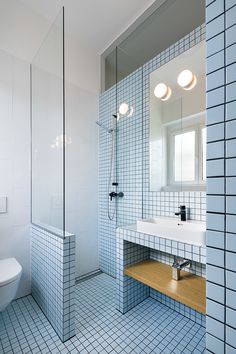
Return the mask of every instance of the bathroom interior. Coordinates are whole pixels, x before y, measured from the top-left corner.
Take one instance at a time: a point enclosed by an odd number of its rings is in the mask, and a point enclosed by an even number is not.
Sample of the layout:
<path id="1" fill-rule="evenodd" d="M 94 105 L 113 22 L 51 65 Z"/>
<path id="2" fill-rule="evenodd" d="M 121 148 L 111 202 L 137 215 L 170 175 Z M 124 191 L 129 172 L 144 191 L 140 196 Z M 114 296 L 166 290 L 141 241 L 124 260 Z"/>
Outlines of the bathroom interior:
<path id="1" fill-rule="evenodd" d="M 0 295 L 0 353 L 94 353 L 235 354 L 236 350 L 236 0 L 103 0 L 99 1 L 57 0 L 0 0 Z"/>

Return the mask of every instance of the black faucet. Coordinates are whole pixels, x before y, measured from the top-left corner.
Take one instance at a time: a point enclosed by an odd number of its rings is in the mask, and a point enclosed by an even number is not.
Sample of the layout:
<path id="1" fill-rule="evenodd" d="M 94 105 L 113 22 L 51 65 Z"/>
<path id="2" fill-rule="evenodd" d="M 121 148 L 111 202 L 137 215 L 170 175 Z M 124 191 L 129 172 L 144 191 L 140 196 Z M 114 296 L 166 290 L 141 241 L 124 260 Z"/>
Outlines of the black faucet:
<path id="1" fill-rule="evenodd" d="M 111 202 L 113 198 L 117 198 L 117 197 L 121 198 L 124 197 L 124 193 L 123 192 L 119 192 L 119 193 L 112 191 L 114 192 L 110 192 L 109 195 Z"/>
<path id="2" fill-rule="evenodd" d="M 175 213 L 176 216 L 179 216 L 180 214 L 181 220 L 182 221 L 186 221 L 186 206 L 184 205 L 180 205 L 179 207 L 180 211 Z"/>

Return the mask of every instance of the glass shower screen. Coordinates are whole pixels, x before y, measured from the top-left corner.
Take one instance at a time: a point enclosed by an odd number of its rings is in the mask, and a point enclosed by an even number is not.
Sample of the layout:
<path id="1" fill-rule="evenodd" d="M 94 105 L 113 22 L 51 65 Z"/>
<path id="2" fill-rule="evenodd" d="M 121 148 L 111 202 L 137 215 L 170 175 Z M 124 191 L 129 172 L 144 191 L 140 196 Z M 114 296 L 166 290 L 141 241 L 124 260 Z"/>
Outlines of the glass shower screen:
<path id="1" fill-rule="evenodd" d="M 57 233 L 64 237 L 65 227 L 65 124 L 65 91 L 64 64 L 64 9 L 62 9 L 49 31 L 45 39 L 34 58 L 31 65 L 31 113 L 32 135 L 32 223 L 47 230 Z"/>

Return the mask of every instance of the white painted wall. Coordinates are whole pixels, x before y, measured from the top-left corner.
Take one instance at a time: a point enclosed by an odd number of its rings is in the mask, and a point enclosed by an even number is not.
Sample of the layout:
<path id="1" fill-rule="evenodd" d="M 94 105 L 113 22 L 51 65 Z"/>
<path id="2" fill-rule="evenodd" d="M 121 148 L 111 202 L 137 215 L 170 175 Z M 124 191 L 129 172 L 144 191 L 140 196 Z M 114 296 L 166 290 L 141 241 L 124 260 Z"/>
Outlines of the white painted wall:
<path id="1" fill-rule="evenodd" d="M 98 268 L 97 210 L 98 200 L 98 130 L 95 122 L 98 118 L 98 100 L 100 81 L 100 71 L 99 54 L 127 27 L 151 4 L 154 0 L 132 0 L 127 6 L 127 1 L 123 0 L 119 2 L 106 0 L 102 1 L 97 4 L 93 1 L 85 2 L 57 0 L 52 1 L 0 0 L 0 48 L 26 61 L 31 62 L 50 27 L 60 8 L 64 5 L 66 17 L 65 25 L 71 35 L 66 35 L 66 111 L 67 133 L 72 139 L 72 144 L 67 147 L 67 176 L 66 180 L 67 194 L 66 223 L 68 231 L 76 234 L 77 249 L 76 266 L 76 276 L 82 275 Z M 7 248 L 8 243 L 6 233 L 1 238 L 1 250 Z M 29 134 L 29 127 L 23 125 L 22 116 L 19 120 L 24 134 Z M 103 16 L 106 12 L 117 15 L 120 21 L 114 21 L 114 16 Z M 25 247 L 28 258 L 29 250 L 29 238 Z M 26 153 L 19 148 L 19 153 L 25 158 Z M 12 133 L 11 129 L 6 136 L 8 142 Z M 12 194 L 11 203 L 15 204 L 16 197 Z M 22 176 L 25 184 L 29 187 L 29 181 Z M 9 246 L 9 250 L 15 253 L 15 248 Z M 22 224 L 24 216 L 18 216 Z M 28 205 L 25 211 L 29 214 L 30 209 Z M 5 152 L 8 153 L 8 146 L 4 146 Z M 28 150 L 29 143 L 25 143 Z M 13 178 L 11 170 L 9 174 Z M 92 14 L 90 8 L 94 10 Z M 28 77 L 28 72 L 24 74 Z"/>
<path id="2" fill-rule="evenodd" d="M 50 24 L 47 20 L 40 16 L 29 7 L 24 5 L 20 0 L 0 0 L 0 48 L 12 54 L 17 57 L 29 62 L 30 62 L 37 51 L 41 43 L 49 30 Z"/>
<path id="3" fill-rule="evenodd" d="M 98 118 L 99 68 L 99 56 L 79 43 L 72 37 L 67 35 L 65 48 L 66 90 L 66 135 L 71 144 L 66 144 L 66 231 L 76 235 L 76 277 L 80 276 L 98 269 L 98 237 L 97 233 L 98 177 L 98 130 L 95 122 Z M 62 179 L 58 177 L 62 172 L 62 147 L 51 149 L 51 145 L 57 137 L 62 134 L 62 82 L 61 78 L 62 68 L 61 44 L 62 40 L 60 27 L 52 26 L 49 34 L 34 59 L 33 72 L 33 92 L 38 92 L 32 96 L 37 107 L 36 112 L 33 111 L 35 119 L 33 126 L 36 136 L 34 140 L 36 153 L 32 155 L 37 159 L 37 171 L 34 178 L 37 182 L 37 189 L 34 193 L 34 220 L 60 228 L 62 227 L 62 201 L 61 197 L 62 185 Z M 57 203 L 53 202 L 56 197 Z M 39 70 L 35 70 L 38 66 Z"/>
<path id="4" fill-rule="evenodd" d="M 66 155 L 66 228 L 68 232 L 75 233 L 76 237 L 76 277 L 86 274 L 99 268 L 98 255 L 98 128 L 94 121 L 98 120 L 98 102 L 100 79 L 100 66 L 99 55 L 77 42 L 73 37 L 67 35 L 66 40 L 66 128 L 67 135 L 72 138 L 72 144 L 67 146 Z"/>
<path id="5" fill-rule="evenodd" d="M 66 153 L 66 230 L 76 235 L 76 275 L 77 277 L 98 269 L 98 238 L 97 225 L 98 201 L 98 133 L 95 121 L 97 114 L 97 95 L 67 82 L 66 89 L 66 126 L 67 136 L 71 138 L 72 144 L 67 146 Z"/>
<path id="6" fill-rule="evenodd" d="M 80 276 L 98 269 L 97 205 L 98 203 L 97 196 L 98 184 L 97 180 L 98 172 L 98 131 L 95 123 L 98 107 L 98 98 L 96 93 L 81 88 L 67 80 L 66 85 L 66 137 L 69 142 L 66 146 L 66 231 L 76 234 L 76 277 Z M 34 178 L 32 202 L 34 206 L 33 221 L 53 226 L 62 229 L 62 217 L 63 213 L 62 206 L 62 146 L 52 148 L 51 146 L 55 141 L 56 137 L 62 135 L 62 107 L 61 103 L 62 83 L 61 78 L 52 67 L 37 60 L 38 68 L 35 60 L 32 68 L 33 76 L 33 114 L 34 118 L 33 127 L 33 172 Z M 71 74 L 71 67 L 69 68 Z"/>
<path id="7" fill-rule="evenodd" d="M 67 132 L 72 138 L 72 143 L 67 150 L 67 197 L 66 220 L 67 230 L 76 234 L 77 251 L 76 256 L 76 277 L 94 270 L 98 269 L 98 237 L 97 233 L 98 175 L 98 132 L 95 122 L 98 117 L 99 74 L 100 70 L 99 55 L 70 35 L 66 35 L 66 110 Z M 18 81 L 17 88 L 22 85 L 21 95 L 25 99 L 24 106 L 28 108 L 27 114 L 17 109 L 15 113 L 15 124 L 11 123 L 11 129 L 7 127 L 7 120 L 1 108 L 0 117 L 1 126 L 0 135 L 5 138 L 0 140 L 1 147 L 0 156 L 0 193 L 9 193 L 9 214 L 0 216 L 0 259 L 10 255 L 18 258 L 24 268 L 24 274 L 19 296 L 30 292 L 30 239 L 29 235 L 30 211 L 29 197 L 30 183 L 29 155 L 30 149 L 29 102 L 29 64 L 15 58 L 14 61 L 22 64 L 21 70 L 17 65 Z M 30 62 L 46 34 L 51 24 L 47 20 L 27 6 L 16 0 L 9 0 L 0 2 L 0 49 L 3 49 L 16 56 Z M 10 80 L 10 73 L 1 65 L 1 72 Z M 16 103 L 20 105 L 20 98 L 15 94 Z M 19 139 L 21 143 L 16 149 L 16 143 Z M 3 133 L 2 124 L 6 125 Z M 11 111 L 10 100 L 8 110 Z M 19 138 L 13 138 L 19 134 Z"/>
<path id="8" fill-rule="evenodd" d="M 30 63 L 51 26 L 51 21 L 46 18 L 50 12 L 49 18 L 54 18 L 64 3 L 66 15 L 66 24 L 75 28 L 66 37 L 66 110 L 67 134 L 71 136 L 73 142 L 67 149 L 67 174 L 66 178 L 67 196 L 66 212 L 67 220 L 67 230 L 76 234 L 77 251 L 76 256 L 76 276 L 85 274 L 98 268 L 98 246 L 97 223 L 98 188 L 98 130 L 95 122 L 98 118 L 98 100 L 100 80 L 100 72 L 99 53 L 153 1 L 151 0 L 139 1 L 140 8 L 129 4 L 129 10 L 125 1 L 118 5 L 109 1 L 103 1 L 94 12 L 94 18 L 86 20 L 92 4 L 78 5 L 78 1 L 44 1 L 46 10 L 41 13 L 35 11 L 38 7 L 32 1 L 6 0 L 0 0 L 0 48 L 8 53 L 0 52 L 0 95 L 5 98 L 0 103 L 0 194 L 7 194 L 9 198 L 9 207 L 8 214 L 0 215 L 0 258 L 15 256 L 23 266 L 24 270 L 19 296 L 30 292 L 30 239 L 29 235 L 30 213 L 30 169 L 29 164 L 30 142 L 29 109 L 29 66 L 26 62 Z M 109 5 L 114 13 L 120 10 L 120 22 L 114 22 L 113 16 L 106 17 L 106 21 L 102 21 L 104 17 L 104 11 Z M 78 6 L 82 6 L 84 11 L 78 11 Z"/>
<path id="9" fill-rule="evenodd" d="M 29 100 L 29 64 L 10 55 L 0 49 L 0 195 L 8 197 L 8 209 L 6 214 L 0 214 L 0 259 L 10 257 L 14 257 L 19 261 L 23 268 L 22 280 L 20 286 L 17 296 L 19 297 L 30 293 L 30 231 L 29 227 L 30 219 L 30 123 Z"/>
<path id="10" fill-rule="evenodd" d="M 32 214 L 32 221 L 34 224 L 54 227 L 62 231 L 63 225 L 63 158 L 62 141 L 61 137 L 63 133 L 63 83 L 62 78 L 38 66 L 38 62 L 34 61 L 32 68 L 32 115 L 33 119 L 32 124 Z M 57 137 L 59 140 L 59 145 L 55 146 Z M 62 73 L 62 67 L 58 64 L 60 71 Z M 57 56 L 62 56 L 60 51 Z M 55 61 L 55 68 L 57 62 Z"/>

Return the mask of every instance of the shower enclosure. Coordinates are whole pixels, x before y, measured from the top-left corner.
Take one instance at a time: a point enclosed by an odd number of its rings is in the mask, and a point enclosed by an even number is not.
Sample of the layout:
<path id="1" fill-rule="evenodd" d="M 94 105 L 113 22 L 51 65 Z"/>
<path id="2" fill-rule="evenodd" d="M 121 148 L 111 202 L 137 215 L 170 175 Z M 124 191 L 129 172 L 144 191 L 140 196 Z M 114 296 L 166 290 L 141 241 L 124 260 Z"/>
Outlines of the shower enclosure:
<path id="1" fill-rule="evenodd" d="M 32 216 L 31 220 L 32 224 L 32 294 L 63 342 L 73 336 L 75 332 L 74 323 L 74 309 L 75 259 L 75 236 L 66 232 L 65 225 L 65 152 L 68 141 L 65 129 L 65 78 L 64 7 L 60 12 L 35 56 L 31 64 L 31 113 L 32 153 L 31 157 L 32 171 Z"/>
<path id="2" fill-rule="evenodd" d="M 131 71 L 137 64 L 133 58 L 123 46 L 119 46 L 107 57 L 107 65 L 112 69 L 110 72 L 110 81 L 116 83 L 101 96 L 100 104 L 99 135 L 100 152 L 99 169 L 100 182 L 99 187 L 99 254 L 100 268 L 105 272 L 116 277 L 116 242 L 115 231 L 117 227 L 134 223 L 136 222 L 137 218 L 142 218 L 143 207 L 142 196 L 143 176 L 142 172 L 143 166 L 143 157 L 142 144 L 143 134 L 143 126 L 142 122 L 143 110 L 143 80 L 142 67 L 126 77 L 127 71 Z"/>
<path id="3" fill-rule="evenodd" d="M 32 223 L 45 229 L 52 228 L 58 229 L 63 237 L 65 232 L 65 146 L 64 142 L 65 130 L 65 96 L 64 92 L 65 86 L 64 63 L 64 43 L 63 12 L 61 12 L 51 28 L 46 38 L 39 49 L 32 62 L 31 67 L 32 131 Z"/>

